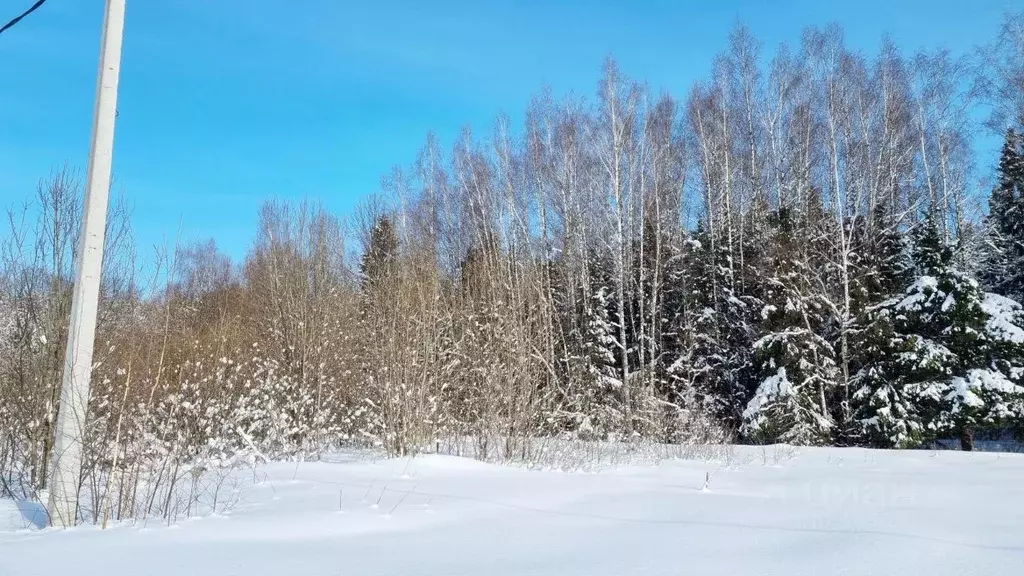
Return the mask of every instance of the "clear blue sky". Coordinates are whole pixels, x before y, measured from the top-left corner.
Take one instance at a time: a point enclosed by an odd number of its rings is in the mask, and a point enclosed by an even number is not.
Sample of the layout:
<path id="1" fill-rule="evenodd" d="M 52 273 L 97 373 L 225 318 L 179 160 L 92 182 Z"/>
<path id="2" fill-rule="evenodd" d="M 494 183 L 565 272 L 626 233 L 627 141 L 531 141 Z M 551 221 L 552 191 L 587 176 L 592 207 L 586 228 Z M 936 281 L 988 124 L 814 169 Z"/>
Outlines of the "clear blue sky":
<path id="1" fill-rule="evenodd" d="M 180 223 L 184 238 L 212 237 L 233 256 L 242 256 L 252 238 L 258 204 L 271 197 L 318 199 L 340 214 L 349 211 L 361 198 L 378 190 L 380 177 L 394 165 L 411 163 L 428 130 L 434 130 L 447 147 L 463 125 L 488 131 L 499 109 L 518 121 L 530 97 L 546 84 L 559 93 L 594 94 L 602 57 L 613 54 L 626 74 L 683 97 L 694 80 L 704 75 L 737 19 L 747 24 L 768 50 L 781 41 L 795 43 L 803 26 L 839 22 L 852 48 L 872 52 L 886 31 L 904 48 L 946 46 L 958 54 L 994 36 L 1003 11 L 1017 6 L 1017 0 L 781 0 L 489 1 L 205 0 L 128 0 L 115 156 L 115 186 L 130 198 L 140 249 L 174 239 Z M 52 0 L 0 38 L 0 205 L 17 204 L 32 193 L 39 178 L 64 161 L 85 170 L 103 0 Z M 6 20 L 31 5 L 31 0 L 0 0 L 0 19 Z"/>

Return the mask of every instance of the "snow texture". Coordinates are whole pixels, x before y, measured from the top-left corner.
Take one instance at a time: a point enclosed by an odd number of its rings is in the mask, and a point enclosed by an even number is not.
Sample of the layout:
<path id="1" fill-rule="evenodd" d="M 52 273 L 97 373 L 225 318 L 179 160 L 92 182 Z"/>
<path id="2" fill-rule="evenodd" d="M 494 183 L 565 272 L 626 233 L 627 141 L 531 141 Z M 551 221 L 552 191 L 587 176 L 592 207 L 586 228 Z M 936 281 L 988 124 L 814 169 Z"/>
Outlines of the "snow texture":
<path id="1" fill-rule="evenodd" d="M 372 462 L 275 464 L 259 469 L 230 515 L 188 520 L 175 525 L 121 526 L 104 531 L 91 527 L 63 531 L 23 529 L 16 523 L 0 534 L 0 574 L 23 576 L 71 574 L 78 576 L 193 576 L 473 575 L 675 575 L 680 574 L 785 576 L 818 574 L 871 575 L 887 574 L 972 575 L 1019 574 L 1024 560 L 1024 455 L 824 448 L 794 451 L 786 447 L 738 447 L 730 464 L 681 461 L 583 475 L 499 467 L 446 456 Z M 0 501 L 0 520 L 14 506 Z"/>
<path id="2" fill-rule="evenodd" d="M 954 407 L 962 405 L 974 408 L 979 408 L 985 406 L 985 402 L 977 393 L 983 391 L 994 392 L 1011 395 L 1017 395 L 1024 394 L 1024 388 L 1016 385 L 999 372 L 985 369 L 974 369 L 969 371 L 965 378 L 957 377 L 952 379 L 946 399 L 954 402 Z M 1000 410 L 1009 414 L 1009 408 Z"/>
<path id="3" fill-rule="evenodd" d="M 1024 308 L 1018 303 L 1011 299 L 992 293 L 986 293 L 982 304 L 982 308 L 988 316 L 986 326 L 989 334 L 1004 341 L 1020 344 L 1024 344 L 1024 330 L 1021 326 L 1021 320 L 1024 320 Z"/>
<path id="4" fill-rule="evenodd" d="M 932 276 L 925 275 L 918 278 L 906 291 L 906 296 L 896 304 L 895 309 L 901 311 L 916 311 L 922 309 L 923 304 L 928 300 L 929 294 L 934 294 L 938 292 L 938 280 Z"/>
<path id="5" fill-rule="evenodd" d="M 763 417 L 761 413 L 768 406 L 777 399 L 789 396 L 792 392 L 793 384 L 789 381 L 785 368 L 780 366 L 777 373 L 765 379 L 759 386 L 756 392 L 743 413 L 744 419 L 753 420 L 758 423 Z"/>

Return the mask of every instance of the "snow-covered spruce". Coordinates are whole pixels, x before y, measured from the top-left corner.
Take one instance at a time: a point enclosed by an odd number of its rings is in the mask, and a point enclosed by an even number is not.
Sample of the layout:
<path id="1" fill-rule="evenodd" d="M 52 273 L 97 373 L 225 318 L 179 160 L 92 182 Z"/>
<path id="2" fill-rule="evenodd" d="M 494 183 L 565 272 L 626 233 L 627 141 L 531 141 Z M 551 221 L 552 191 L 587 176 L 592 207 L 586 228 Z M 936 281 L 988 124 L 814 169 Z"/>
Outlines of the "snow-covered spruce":
<path id="1" fill-rule="evenodd" d="M 984 226 L 979 275 L 983 285 L 987 290 L 1024 302 L 1024 137 L 1010 128 L 1006 133 L 997 170 L 999 178 L 989 197 L 989 213 L 984 220 Z"/>
<path id="2" fill-rule="evenodd" d="M 757 315 L 762 307 L 757 299 L 741 293 L 732 256 L 725 239 L 715 237 L 702 224 L 686 243 L 683 254 L 687 282 L 696 288 L 685 292 L 682 304 L 685 314 L 680 315 L 680 354 L 669 367 L 668 372 L 677 394 L 688 408 L 704 411 L 735 428 L 742 422 L 742 413 L 751 396 L 750 381 L 752 369 Z"/>
<path id="3" fill-rule="evenodd" d="M 952 266 L 952 249 L 940 241 L 935 226 L 926 224 L 915 236 L 915 262 L 918 276 L 901 294 L 867 310 L 866 327 L 862 340 L 863 360 L 854 380 L 859 386 L 854 396 L 857 418 L 869 444 L 887 447 L 913 447 L 941 435 L 959 435 L 964 449 L 971 449 L 974 429 L 999 427 L 1022 415 L 1024 395 L 1024 311 L 1019 304 L 1007 298 L 982 291 L 976 281 Z"/>
<path id="4" fill-rule="evenodd" d="M 830 269 L 818 259 L 818 243 L 797 240 L 803 234 L 820 240 L 820 228 L 828 225 L 818 206 L 813 202 L 801 216 L 794 217 L 787 213 L 780 213 L 776 222 L 776 251 L 772 264 L 777 273 L 767 281 L 762 326 L 764 335 L 753 346 L 760 376 L 757 391 L 743 413 L 743 434 L 757 443 L 783 442 L 806 445 L 820 445 L 830 443 L 834 433 L 835 424 L 828 400 L 839 386 L 840 372 L 833 340 L 826 337 L 835 321 L 834 307 L 830 306 L 819 287 Z"/>

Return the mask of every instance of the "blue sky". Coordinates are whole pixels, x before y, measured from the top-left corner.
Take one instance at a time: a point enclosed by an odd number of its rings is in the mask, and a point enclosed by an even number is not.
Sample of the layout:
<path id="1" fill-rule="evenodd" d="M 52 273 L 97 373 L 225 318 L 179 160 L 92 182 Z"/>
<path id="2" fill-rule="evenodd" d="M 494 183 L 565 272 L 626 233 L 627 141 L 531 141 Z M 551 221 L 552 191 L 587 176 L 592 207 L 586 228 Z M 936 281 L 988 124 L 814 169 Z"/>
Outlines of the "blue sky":
<path id="1" fill-rule="evenodd" d="M 768 49 L 783 41 L 795 43 L 803 26 L 839 22 L 851 47 L 872 52 L 886 32 L 903 48 L 944 46 L 959 54 L 994 36 L 1003 11 L 1016 7 L 1016 0 L 861 0 L 841 2 L 805 0 L 763 1 L 745 0 L 527 1 L 163 0 L 128 0 L 115 154 L 115 190 L 122 190 L 132 205 L 140 250 L 174 240 L 179 228 L 185 239 L 212 237 L 233 257 L 243 255 L 253 235 L 258 205 L 270 197 L 315 199 L 344 215 L 364 196 L 378 191 L 380 177 L 394 165 L 411 163 L 428 130 L 434 130 L 447 147 L 463 125 L 487 132 L 499 110 L 518 120 L 530 97 L 547 84 L 557 93 L 594 94 L 602 58 L 611 53 L 626 74 L 683 97 L 694 80 L 705 75 L 735 21 L 744 21 Z M 85 171 L 103 0 L 52 0 L 0 39 L 0 206 L 18 204 L 32 194 L 38 180 L 64 161 Z M 0 20 L 26 9 L 30 0 L 0 0 Z"/>

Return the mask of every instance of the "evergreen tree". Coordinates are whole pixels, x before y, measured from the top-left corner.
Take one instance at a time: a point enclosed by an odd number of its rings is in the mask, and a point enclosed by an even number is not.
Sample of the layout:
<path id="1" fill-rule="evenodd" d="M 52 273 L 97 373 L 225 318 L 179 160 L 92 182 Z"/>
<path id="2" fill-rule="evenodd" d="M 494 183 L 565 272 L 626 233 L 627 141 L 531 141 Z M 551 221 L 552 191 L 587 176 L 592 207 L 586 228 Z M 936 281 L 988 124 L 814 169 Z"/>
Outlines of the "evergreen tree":
<path id="1" fill-rule="evenodd" d="M 611 319 L 609 310 L 612 304 L 611 290 L 606 286 L 600 286 L 592 298 L 589 309 L 584 338 L 585 362 L 587 373 L 591 376 L 594 387 L 598 389 L 618 389 L 622 383 L 617 377 L 616 363 L 614 350 L 616 346 L 615 327 Z"/>
<path id="2" fill-rule="evenodd" d="M 399 244 L 397 233 L 390 217 L 382 214 L 376 221 L 370 231 L 368 243 L 363 256 L 360 268 L 364 290 L 368 291 L 378 286 L 388 276 L 394 272 L 397 261 Z"/>
<path id="3" fill-rule="evenodd" d="M 612 268 L 610 260 L 594 251 L 589 251 L 586 262 L 588 282 L 590 293 L 574 299 L 568 292 L 561 274 L 555 274 L 556 305 L 562 330 L 560 346 L 562 350 L 560 366 L 564 384 L 557 392 L 559 409 L 551 417 L 557 429 L 588 439 L 605 439 L 623 425 L 620 373 L 617 316 L 620 309 L 612 285 Z"/>
<path id="4" fill-rule="evenodd" d="M 690 294 L 692 282 L 689 258 L 693 239 L 684 232 L 680 241 L 667 244 L 668 254 L 665 260 L 663 292 L 661 296 L 662 302 L 662 335 L 661 352 L 664 369 L 662 388 L 659 392 L 667 401 L 678 406 L 682 406 L 679 384 L 673 371 L 678 369 L 679 360 L 688 354 L 689 348 L 688 330 Z"/>
<path id="5" fill-rule="evenodd" d="M 616 362 L 617 330 L 610 313 L 613 306 L 614 292 L 605 284 L 597 287 L 591 299 L 584 328 L 582 361 L 585 376 L 579 400 L 579 413 L 583 415 L 578 424 L 577 432 L 583 437 L 605 439 L 621 425 L 621 414 L 615 409 L 619 403 L 616 398 L 623 388 Z"/>
<path id="6" fill-rule="evenodd" d="M 998 168 L 998 182 L 991 194 L 989 202 L 989 213 L 984 222 L 985 230 L 984 260 L 979 275 L 985 288 L 997 294 L 1009 297 L 1019 302 L 1024 301 L 1024 153 L 1021 149 L 1022 137 L 1010 129 L 1005 136 Z"/>
<path id="7" fill-rule="evenodd" d="M 904 289 L 913 276 L 912 264 L 909 260 L 908 248 L 888 206 L 880 204 L 873 210 L 870 226 L 860 225 L 854 227 L 853 232 L 855 236 L 853 256 L 853 285 L 851 290 L 855 308 L 858 312 L 886 300 Z"/>
<path id="8" fill-rule="evenodd" d="M 912 265 L 909 261 L 907 246 L 887 206 L 879 205 L 873 211 L 871 225 L 857 228 L 852 296 L 854 301 L 854 321 L 850 331 L 850 343 L 854 354 L 851 362 L 852 418 L 842 432 L 851 441 L 886 447 L 909 446 L 920 442 L 922 432 L 920 419 L 916 414 L 916 402 L 905 396 L 903 388 L 896 385 L 895 375 L 905 370 L 900 360 L 913 356 L 914 341 L 894 332 L 893 319 L 884 303 L 903 291 L 913 277 Z"/>
<path id="9" fill-rule="evenodd" d="M 980 388 L 983 405 L 981 415 L 994 424 L 1010 428 L 1020 437 L 1024 437 L 1024 307 L 1021 303 L 994 293 L 985 293 L 982 306 L 986 314 L 986 332 L 991 348 L 993 374 L 977 372 L 968 375 L 968 382 L 974 390 Z M 984 379 L 988 382 L 971 382 L 972 379 Z M 998 388 L 994 393 L 989 390 L 991 386 Z M 973 410 L 975 417 L 979 410 Z"/>
<path id="10" fill-rule="evenodd" d="M 668 370 L 680 397 L 686 403 L 695 403 L 694 408 L 706 411 L 733 429 L 738 429 L 743 409 L 751 396 L 752 350 L 754 335 L 751 318 L 757 302 L 754 298 L 739 296 L 728 250 L 723 243 L 712 243 L 709 231 L 701 224 L 693 238 L 688 242 L 685 259 L 685 267 L 689 288 L 684 298 L 685 317 L 680 330 L 680 340 L 684 343 L 683 352 Z"/>
<path id="11" fill-rule="evenodd" d="M 902 376 L 916 368 L 924 379 L 940 377 L 946 372 L 942 361 L 947 357 L 940 353 L 930 353 L 922 339 L 896 332 L 890 301 L 882 305 L 868 308 L 861 317 L 864 328 L 858 332 L 854 342 L 858 352 L 858 369 L 850 380 L 856 391 L 853 395 L 854 415 L 861 441 L 872 446 L 891 448 L 907 448 L 917 446 L 922 442 L 925 431 L 923 417 L 920 413 L 917 397 Z"/>
<path id="12" fill-rule="evenodd" d="M 788 210 L 779 212 L 776 224 L 775 255 L 773 259 L 774 276 L 768 281 L 762 314 L 764 335 L 754 345 L 760 384 L 743 413 L 743 433 L 754 442 L 782 442 L 807 445 L 819 445 L 829 442 L 834 431 L 834 422 L 831 416 L 828 401 L 837 385 L 840 375 L 834 347 L 823 334 L 827 332 L 829 320 L 820 290 L 812 280 L 820 265 L 808 257 L 813 250 L 807 237 L 809 217 L 805 216 L 797 228 Z"/>
<path id="13" fill-rule="evenodd" d="M 875 445 L 891 447 L 912 447 L 932 437 L 953 433 L 960 435 L 963 449 L 971 449 L 974 428 L 999 426 L 1016 417 L 1020 409 L 1020 368 L 1024 354 L 1024 330 L 1011 300 L 982 292 L 978 283 L 952 266 L 953 250 L 940 239 L 937 226 L 929 219 L 913 233 L 915 279 L 900 295 L 868 310 L 868 328 L 861 342 L 864 360 L 856 378 L 860 387 L 856 393 L 857 415 L 867 441 Z"/>

